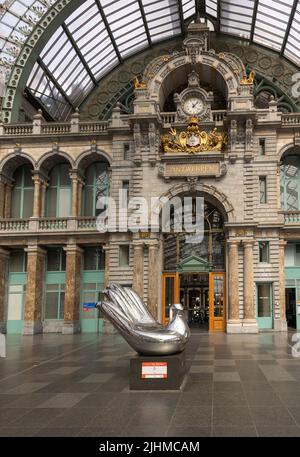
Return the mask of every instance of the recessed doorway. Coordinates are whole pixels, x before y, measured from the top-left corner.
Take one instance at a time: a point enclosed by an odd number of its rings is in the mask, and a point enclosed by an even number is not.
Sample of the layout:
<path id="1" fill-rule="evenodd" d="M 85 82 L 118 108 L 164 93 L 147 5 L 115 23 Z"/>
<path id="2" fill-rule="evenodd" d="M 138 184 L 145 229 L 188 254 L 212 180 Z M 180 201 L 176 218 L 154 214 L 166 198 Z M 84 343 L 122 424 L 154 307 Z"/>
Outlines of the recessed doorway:
<path id="1" fill-rule="evenodd" d="M 206 273 L 202 274 L 193 273 L 191 274 L 188 273 L 180 275 L 180 303 L 183 305 L 188 323 L 190 328 L 199 330 L 200 331 L 208 331 L 209 325 L 209 274 Z"/>
<path id="2" fill-rule="evenodd" d="M 289 328 L 295 329 L 297 328 L 296 309 L 296 289 L 294 288 L 286 288 L 285 290 L 286 304 L 286 314 L 287 324 Z"/>
<path id="3" fill-rule="evenodd" d="M 226 274 L 223 272 L 217 273 L 187 273 L 181 274 L 177 273 L 171 273 L 163 274 L 162 279 L 162 319 L 165 324 L 169 321 L 170 307 L 172 304 L 181 303 L 184 307 L 189 325 L 193 329 L 198 329 L 202 331 L 219 332 L 225 331 L 226 323 L 226 298 L 225 286 Z"/>

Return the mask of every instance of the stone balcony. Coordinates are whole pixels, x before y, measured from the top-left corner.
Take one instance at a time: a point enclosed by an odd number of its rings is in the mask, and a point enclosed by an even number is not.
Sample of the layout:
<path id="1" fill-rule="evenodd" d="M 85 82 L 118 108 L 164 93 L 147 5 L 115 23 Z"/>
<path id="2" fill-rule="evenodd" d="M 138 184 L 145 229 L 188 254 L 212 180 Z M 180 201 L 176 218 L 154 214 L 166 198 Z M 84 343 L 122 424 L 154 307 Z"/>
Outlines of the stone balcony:
<path id="1" fill-rule="evenodd" d="M 88 217 L 78 216 L 80 217 L 44 218 L 16 219 L 0 219 L 0 236 L 10 235 L 31 235 L 35 234 L 76 233 L 93 233 L 97 232 L 96 225 L 96 217 Z"/>
<path id="2" fill-rule="evenodd" d="M 293 225 L 298 227 L 299 229 L 300 223 L 300 211 L 280 211 L 280 214 L 283 215 L 284 220 L 284 224 L 287 225 L 291 226 Z"/>
<path id="3" fill-rule="evenodd" d="M 161 112 L 160 115 L 161 120 L 164 128 L 168 128 L 174 125 L 184 124 L 183 123 L 183 122 L 178 120 L 177 113 L 178 112 Z M 212 118 L 211 122 L 203 122 L 202 120 L 202 123 L 211 123 L 215 125 L 217 127 L 223 127 L 227 118 L 227 111 L 225 110 L 215 110 L 213 111 L 212 112 Z"/>

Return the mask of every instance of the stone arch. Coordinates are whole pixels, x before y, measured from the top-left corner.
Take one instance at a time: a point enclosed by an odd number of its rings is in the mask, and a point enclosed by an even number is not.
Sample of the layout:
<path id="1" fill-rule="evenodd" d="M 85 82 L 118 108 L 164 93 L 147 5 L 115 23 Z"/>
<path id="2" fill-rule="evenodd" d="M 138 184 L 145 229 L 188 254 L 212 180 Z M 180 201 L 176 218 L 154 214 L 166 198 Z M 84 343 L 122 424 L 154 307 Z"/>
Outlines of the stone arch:
<path id="1" fill-rule="evenodd" d="M 235 217 L 234 210 L 233 206 L 225 194 L 221 192 L 214 186 L 208 185 L 203 183 L 199 183 L 192 186 L 189 182 L 176 185 L 160 196 L 158 204 L 154 206 L 152 213 L 159 214 L 162 206 L 161 201 L 162 198 L 170 199 L 185 193 L 197 192 L 201 194 L 219 210 L 224 218 L 224 222 L 235 222 Z"/>
<path id="2" fill-rule="evenodd" d="M 278 162 L 280 163 L 286 155 L 287 156 L 290 152 L 294 151 L 298 154 L 300 155 L 300 145 L 295 145 L 294 141 L 293 143 L 289 143 L 281 148 L 278 155 Z"/>
<path id="3" fill-rule="evenodd" d="M 76 159 L 74 163 L 74 168 L 79 170 L 83 172 L 87 169 L 86 168 L 94 162 L 100 161 L 104 159 L 108 162 L 109 166 L 111 166 L 112 162 L 112 157 L 107 153 L 105 151 L 96 149 L 92 150 L 90 148 L 90 150 L 82 152 Z"/>
<path id="4" fill-rule="evenodd" d="M 207 71 L 209 79 L 209 74 L 213 72 L 219 82 L 220 86 L 225 86 L 227 93 L 227 97 L 234 96 L 240 96 L 239 92 L 241 79 L 245 77 L 246 72 L 245 67 L 241 60 L 229 53 L 223 53 L 217 54 L 213 51 L 208 51 L 197 57 L 196 67 L 197 73 L 202 72 L 203 76 Z M 159 69 L 155 75 L 151 74 L 151 66 L 147 67 L 144 74 L 144 80 L 148 82 L 148 89 L 149 99 L 157 102 L 163 105 L 162 98 L 167 96 L 165 88 L 170 78 L 179 82 L 187 81 L 187 76 L 192 70 L 192 62 L 190 56 L 181 53 L 170 58 L 166 58 L 166 62 Z"/>
<path id="5" fill-rule="evenodd" d="M 35 170 L 40 171 L 45 175 L 47 176 L 52 168 L 56 165 L 64 161 L 65 161 L 69 162 L 71 170 L 72 169 L 74 168 L 74 161 L 69 154 L 66 153 L 62 151 L 51 151 L 46 153 L 37 161 L 36 165 Z"/>
<path id="6" fill-rule="evenodd" d="M 17 151 L 9 154 L 0 162 L 0 173 L 4 174 L 4 175 L 9 178 L 13 178 L 12 177 L 16 169 L 20 166 L 28 164 L 32 166 L 33 170 L 34 169 L 36 164 L 33 158 L 28 154 L 21 151 Z"/>

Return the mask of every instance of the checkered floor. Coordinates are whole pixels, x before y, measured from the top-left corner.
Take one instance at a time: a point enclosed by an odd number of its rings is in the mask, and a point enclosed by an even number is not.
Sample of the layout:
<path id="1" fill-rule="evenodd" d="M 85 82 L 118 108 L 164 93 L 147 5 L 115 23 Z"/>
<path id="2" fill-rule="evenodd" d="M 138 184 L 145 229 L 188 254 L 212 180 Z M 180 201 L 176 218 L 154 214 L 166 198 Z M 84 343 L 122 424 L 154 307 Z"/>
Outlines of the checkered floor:
<path id="1" fill-rule="evenodd" d="M 237 335 L 194 333 L 187 347 L 187 362 L 189 371 L 181 392 L 130 392 L 128 386 L 129 358 L 134 353 L 119 335 L 38 335 L 33 337 L 7 336 L 7 359 L 0 359 L 0 436 L 197 436 L 300 436 L 300 358 L 293 358 L 291 354 L 291 334 L 286 335 L 271 333 L 256 335 Z"/>

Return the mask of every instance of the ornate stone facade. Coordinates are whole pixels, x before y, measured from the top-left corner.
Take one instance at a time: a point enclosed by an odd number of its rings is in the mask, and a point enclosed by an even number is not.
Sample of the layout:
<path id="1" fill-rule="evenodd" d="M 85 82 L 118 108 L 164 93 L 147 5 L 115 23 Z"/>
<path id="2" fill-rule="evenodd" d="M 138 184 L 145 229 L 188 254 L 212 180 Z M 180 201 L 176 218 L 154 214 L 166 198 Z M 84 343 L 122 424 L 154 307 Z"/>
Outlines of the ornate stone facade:
<path id="1" fill-rule="evenodd" d="M 212 35 L 209 49 L 207 40 L 197 47 L 192 41 L 192 51 L 187 40 L 184 50 L 179 40 L 146 52 L 141 59 L 130 59 L 121 68 L 112 72 L 91 96 L 78 116 L 76 112 L 68 123 L 58 124 L 44 122 L 39 112 L 32 124 L 0 124 L 0 247 L 0 326 L 4 327 L 7 314 L 8 254 L 15 248 L 27 250 L 27 282 L 23 332 L 29 335 L 49 327 L 43 314 L 44 300 L 45 257 L 48 247 L 62 247 L 66 253 L 66 278 L 64 316 L 56 330 L 67 333 L 80 331 L 82 274 L 82 256 L 86 246 L 103 246 L 105 253 L 105 282 L 114 281 L 133 286 L 144 299 L 153 313 L 160 317 L 162 312 L 163 234 L 154 231 L 147 234 L 147 229 L 139 233 L 123 232 L 117 227 L 116 232 L 103 234 L 97 231 L 95 217 L 81 215 L 82 200 L 87 184 L 86 168 L 97 161 L 105 161 L 109 169 L 109 194 L 120 207 L 119 190 L 127 182 L 129 197 L 164 197 L 198 194 L 218 208 L 225 221 L 226 247 L 226 264 L 227 332 L 258 332 L 257 315 L 256 284 L 263 282 L 272 283 L 273 299 L 272 329 L 286 331 L 284 261 L 284 248 L 286 240 L 299 240 L 300 215 L 295 213 L 294 219 L 280 208 L 280 191 L 278 168 L 283 154 L 291 150 L 299 143 L 300 114 L 282 114 L 273 99 L 265 109 L 256 108 L 254 102 L 254 84 L 244 85 L 240 82 L 247 77 L 245 63 L 270 78 L 276 75 L 278 85 L 290 95 L 292 65 L 253 45 L 247 48 L 235 41 L 221 42 Z M 200 73 L 200 83 L 207 83 L 211 75 L 220 90 L 225 90 L 227 110 L 212 110 L 209 118 L 200 121 L 202 131 L 210 132 L 215 128 L 229 137 L 224 151 L 200 151 L 190 156 L 183 151 L 173 152 L 167 158 L 161 147 L 160 137 L 167 134 L 174 127 L 184 131 L 187 122 L 174 112 L 163 112 L 166 96 L 188 82 L 187 77 L 192 70 Z M 61 163 L 68 164 L 71 183 L 71 213 L 67 216 L 48 217 L 46 213 L 50 169 Z M 11 191 L 14 186 L 14 174 L 17 168 L 26 165 L 30 166 L 33 174 L 33 216 L 15 219 L 11 217 Z M 134 75 L 141 75 L 143 85 L 136 88 L 132 114 L 123 114 L 120 106 L 116 105 L 109 120 L 100 121 L 110 97 L 130 81 Z M 259 261 L 259 242 L 269 242 L 269 260 L 266 264 Z M 130 246 L 128 264 L 120 262 L 120 246 Z M 266 182 L 266 203 L 260 197 L 260 180 L 263 176 Z M 217 172 L 209 172 L 210 166 L 218 166 Z M 199 36 L 207 35 L 208 30 L 199 30 Z M 260 151 L 260 139 L 264 142 L 264 153 Z M 185 173 L 178 171 L 180 166 L 186 166 Z M 188 169 L 197 171 L 188 174 Z"/>

